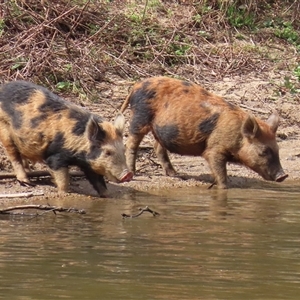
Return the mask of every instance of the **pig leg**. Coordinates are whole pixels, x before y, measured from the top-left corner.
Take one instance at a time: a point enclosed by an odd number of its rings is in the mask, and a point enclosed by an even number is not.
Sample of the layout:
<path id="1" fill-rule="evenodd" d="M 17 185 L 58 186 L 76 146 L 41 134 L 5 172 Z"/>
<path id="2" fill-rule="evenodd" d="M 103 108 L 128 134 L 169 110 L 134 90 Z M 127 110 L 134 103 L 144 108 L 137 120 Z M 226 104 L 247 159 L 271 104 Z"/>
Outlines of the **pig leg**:
<path id="1" fill-rule="evenodd" d="M 171 163 L 166 149 L 163 147 L 161 145 L 158 141 L 155 141 L 154 146 L 154 147 L 157 157 L 159 160 L 167 176 L 175 176 L 176 174 L 176 172 Z"/>
<path id="2" fill-rule="evenodd" d="M 67 193 L 69 188 L 69 172 L 68 167 L 63 167 L 56 170 L 50 169 L 50 172 L 54 179 L 56 185 L 60 194 L 65 193 Z"/>
<path id="3" fill-rule="evenodd" d="M 68 163 L 67 163 L 63 153 L 55 153 L 55 154 L 48 156 L 45 160 L 45 162 L 49 168 L 49 170 L 54 179 L 56 185 L 59 193 L 66 193 L 68 192 L 69 184 L 69 176 Z"/>
<path id="4" fill-rule="evenodd" d="M 27 172 L 31 171 L 30 165 L 29 164 L 29 160 L 23 157 L 22 158 L 22 163 L 24 168 Z"/>
<path id="5" fill-rule="evenodd" d="M 98 193 L 100 197 L 105 197 L 105 195 L 104 195 L 107 189 L 106 184 L 104 178 L 104 176 L 96 173 L 92 170 L 88 168 L 82 168 L 82 170 L 90 183 Z"/>
<path id="6" fill-rule="evenodd" d="M 144 136 L 144 134 L 136 134 L 134 135 L 130 135 L 126 143 L 126 160 L 129 171 L 135 173 L 136 169 L 136 162 L 137 152 L 139 145 L 141 142 Z"/>
<path id="7" fill-rule="evenodd" d="M 219 189 L 226 189 L 227 187 L 227 178 L 226 161 L 227 163 L 226 157 L 219 153 L 216 153 L 210 150 L 209 152 L 204 155 L 205 159 L 207 160 L 214 177 L 216 183 Z"/>
<path id="8" fill-rule="evenodd" d="M 21 154 L 10 137 L 9 134 L 5 128 L 1 128 L 0 131 L 0 139 L 6 151 L 7 155 L 10 160 L 12 164 L 13 169 L 14 169 L 17 180 L 22 184 L 22 183 L 31 185 L 30 181 L 28 178 L 23 166 Z"/>

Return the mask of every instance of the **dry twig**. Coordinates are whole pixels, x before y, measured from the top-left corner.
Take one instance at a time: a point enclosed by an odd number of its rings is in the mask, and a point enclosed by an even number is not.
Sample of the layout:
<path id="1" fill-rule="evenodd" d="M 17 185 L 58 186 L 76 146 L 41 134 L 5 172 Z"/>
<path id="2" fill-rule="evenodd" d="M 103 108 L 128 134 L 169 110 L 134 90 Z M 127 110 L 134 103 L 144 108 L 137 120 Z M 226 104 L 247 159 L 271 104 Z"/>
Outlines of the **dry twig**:
<path id="1" fill-rule="evenodd" d="M 27 172 L 27 176 L 31 178 L 38 177 L 46 177 L 51 176 L 50 172 L 48 171 L 29 171 L 31 172 Z M 0 176 L 0 180 L 3 179 L 7 179 L 14 178 L 17 176 L 13 173 L 2 173 L 1 171 Z M 70 171 L 69 174 L 70 176 L 75 177 L 81 177 L 86 176 L 80 171 Z"/>
<path id="2" fill-rule="evenodd" d="M 84 210 L 75 208 L 67 208 L 54 206 L 48 205 L 35 205 L 31 204 L 29 205 L 22 205 L 9 207 L 2 209 L 0 209 L 0 214 L 20 215 L 33 216 L 33 214 L 16 213 L 12 213 L 12 211 L 17 210 L 27 210 L 31 209 L 42 210 L 47 212 L 51 212 L 50 211 L 54 213 L 59 212 L 68 212 L 72 213 L 85 214 L 86 212 Z M 38 217 L 38 214 L 34 214 L 37 215 Z"/>
<path id="3" fill-rule="evenodd" d="M 28 198 L 34 196 L 41 196 L 45 194 L 42 192 L 23 192 L 25 193 L 20 193 L 4 194 L 0 194 L 0 198 Z"/>
<path id="4" fill-rule="evenodd" d="M 1 74 L 2 80 L 23 79 L 31 78 L 31 80 L 53 87 L 59 82 L 66 81 L 74 84 L 74 91 L 79 88 L 89 95 L 94 93 L 99 79 L 106 81 L 106 73 L 117 74 L 129 78 L 150 76 L 163 73 L 178 75 L 186 77 L 192 81 L 214 80 L 220 77 L 239 74 L 269 67 L 268 62 L 261 64 L 262 56 L 237 47 L 229 42 L 230 38 L 225 36 L 225 19 L 220 16 L 222 10 L 213 10 L 202 15 L 198 6 L 186 3 L 185 7 L 189 9 L 190 17 L 182 16 L 182 20 L 175 15 L 172 17 L 168 14 L 168 26 L 162 26 L 159 21 L 154 19 L 159 17 L 149 9 L 148 0 L 143 8 L 140 24 L 132 22 L 126 13 L 119 13 L 126 10 L 126 1 L 115 1 L 109 4 L 103 1 L 86 1 L 81 4 L 77 1 L 55 0 L 51 1 L 15 0 L 0 4 L 0 9 L 5 26 L 5 30 L 1 33 L 0 46 Z M 166 14 L 173 9 L 172 2 L 161 3 L 161 12 Z M 296 1 L 291 5 L 286 7 L 283 14 L 289 13 L 300 5 Z M 191 70 L 190 75 L 177 73 L 179 67 Z M 197 16 L 201 13 L 201 29 L 199 24 L 193 16 Z M 252 8 L 256 12 L 257 6 L 247 5 L 248 9 Z"/>
<path id="5" fill-rule="evenodd" d="M 124 218 L 134 218 L 138 217 L 144 213 L 145 212 L 150 212 L 155 218 L 155 216 L 159 216 L 160 215 L 159 213 L 152 210 L 147 206 L 144 208 L 139 208 L 139 210 L 140 212 L 136 214 L 130 215 L 123 213 L 122 216 Z"/>

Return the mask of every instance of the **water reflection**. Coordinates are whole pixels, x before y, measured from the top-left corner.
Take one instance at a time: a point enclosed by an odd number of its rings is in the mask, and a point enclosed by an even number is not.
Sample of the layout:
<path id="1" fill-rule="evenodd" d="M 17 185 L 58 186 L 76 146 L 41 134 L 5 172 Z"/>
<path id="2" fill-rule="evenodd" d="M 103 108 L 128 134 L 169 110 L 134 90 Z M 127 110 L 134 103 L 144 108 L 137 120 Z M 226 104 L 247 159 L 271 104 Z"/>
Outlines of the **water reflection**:
<path id="1" fill-rule="evenodd" d="M 57 198 L 50 203 L 87 209 L 88 215 L 48 215 L 33 219 L 13 218 L 0 221 L 1 244 L 0 253 L 0 299 L 242 299 L 295 299 L 298 295 L 300 276 L 299 224 L 300 205 L 299 201 L 300 189 L 296 186 L 275 186 L 270 189 L 233 189 L 226 191 L 194 189 L 180 189 L 171 192 L 160 191 L 158 196 L 138 192 L 127 195 L 122 199 L 77 198 L 71 195 L 60 204 Z M 136 219 L 122 219 L 121 213 L 136 213 L 139 208 L 147 205 L 160 213 L 160 217 L 154 217 L 150 214 L 144 214 Z"/>

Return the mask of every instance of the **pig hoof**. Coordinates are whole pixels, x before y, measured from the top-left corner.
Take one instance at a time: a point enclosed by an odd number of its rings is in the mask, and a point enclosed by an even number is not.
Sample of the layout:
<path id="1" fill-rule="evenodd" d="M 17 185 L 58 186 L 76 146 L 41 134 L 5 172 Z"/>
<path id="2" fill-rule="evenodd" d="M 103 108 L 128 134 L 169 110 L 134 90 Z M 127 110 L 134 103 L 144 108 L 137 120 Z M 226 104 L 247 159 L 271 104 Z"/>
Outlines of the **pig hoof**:
<path id="1" fill-rule="evenodd" d="M 217 186 L 218 189 L 227 189 L 228 188 L 226 184 L 221 184 L 223 183 L 219 184 L 218 185 L 216 181 L 213 182 L 213 183 L 209 185 L 208 189 L 210 189 L 215 185 L 217 184 Z"/>
<path id="2" fill-rule="evenodd" d="M 173 169 L 168 169 L 170 170 L 165 170 L 165 174 L 168 176 L 173 177 L 177 175 L 177 172 Z"/>
<path id="3" fill-rule="evenodd" d="M 216 183 L 217 182 L 213 182 L 213 183 L 209 185 L 208 189 L 211 189 Z"/>
<path id="4" fill-rule="evenodd" d="M 58 191 L 58 193 L 57 193 L 59 197 L 64 197 L 69 194 L 69 191 Z"/>
<path id="5" fill-rule="evenodd" d="M 29 187 L 33 187 L 37 185 L 29 181 L 18 180 L 17 178 L 18 183 L 22 186 Z"/>

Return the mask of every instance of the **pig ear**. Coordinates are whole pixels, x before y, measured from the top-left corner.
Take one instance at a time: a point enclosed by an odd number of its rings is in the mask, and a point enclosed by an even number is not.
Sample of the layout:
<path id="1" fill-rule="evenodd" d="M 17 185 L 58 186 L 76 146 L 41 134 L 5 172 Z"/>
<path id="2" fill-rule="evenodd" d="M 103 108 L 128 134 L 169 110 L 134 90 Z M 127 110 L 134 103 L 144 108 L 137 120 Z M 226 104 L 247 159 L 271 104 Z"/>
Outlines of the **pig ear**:
<path id="1" fill-rule="evenodd" d="M 122 135 L 124 130 L 125 124 L 125 119 L 123 114 L 122 113 L 118 113 L 115 119 L 114 124 L 114 125 L 116 128 L 121 134 Z"/>
<path id="2" fill-rule="evenodd" d="M 274 110 L 271 116 L 270 116 L 266 122 L 270 127 L 271 131 L 272 130 L 275 134 L 278 128 L 279 122 L 279 116 L 277 112 L 275 111 Z"/>
<path id="3" fill-rule="evenodd" d="M 88 122 L 87 127 L 87 131 L 88 139 L 92 142 L 96 142 L 103 141 L 105 137 L 105 132 L 99 125 L 93 116 L 92 116 Z"/>
<path id="4" fill-rule="evenodd" d="M 244 122 L 242 126 L 242 132 L 245 137 L 252 139 L 256 137 L 258 135 L 259 131 L 259 126 L 254 116 L 250 114 L 249 114 L 247 118 Z"/>

